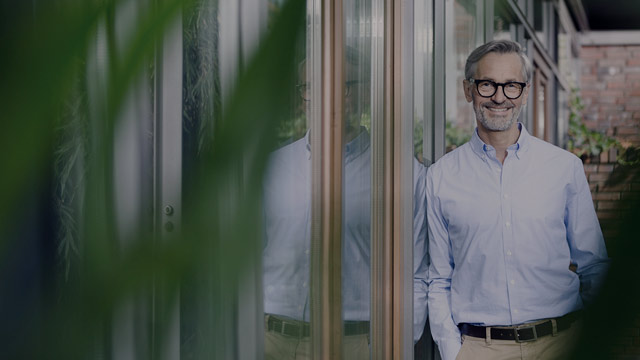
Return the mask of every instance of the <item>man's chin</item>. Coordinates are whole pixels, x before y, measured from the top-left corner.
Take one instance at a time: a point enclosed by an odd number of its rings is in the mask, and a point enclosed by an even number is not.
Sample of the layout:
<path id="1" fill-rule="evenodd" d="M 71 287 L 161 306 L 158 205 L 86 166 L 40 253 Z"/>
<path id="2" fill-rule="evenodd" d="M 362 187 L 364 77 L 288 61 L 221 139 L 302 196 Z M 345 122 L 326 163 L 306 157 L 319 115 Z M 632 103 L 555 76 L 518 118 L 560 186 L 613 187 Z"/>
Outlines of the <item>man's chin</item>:
<path id="1" fill-rule="evenodd" d="M 489 121 L 486 118 L 483 122 L 482 120 L 481 122 L 485 129 L 489 131 L 504 131 L 508 130 L 512 126 L 514 122 L 513 119 L 504 118 L 500 119 L 495 119 L 495 118 Z"/>

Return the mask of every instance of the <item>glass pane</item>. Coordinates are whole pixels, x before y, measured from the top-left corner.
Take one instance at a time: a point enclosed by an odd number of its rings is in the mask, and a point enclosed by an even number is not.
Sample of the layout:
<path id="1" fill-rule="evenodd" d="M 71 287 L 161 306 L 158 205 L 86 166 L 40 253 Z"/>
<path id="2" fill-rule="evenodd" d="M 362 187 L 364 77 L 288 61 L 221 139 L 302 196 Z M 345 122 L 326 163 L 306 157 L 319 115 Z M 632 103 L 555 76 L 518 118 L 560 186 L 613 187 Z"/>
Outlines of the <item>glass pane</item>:
<path id="1" fill-rule="evenodd" d="M 546 36 L 547 30 L 547 23 L 549 20 L 548 16 L 550 3 L 546 1 L 535 1 L 534 4 L 534 27 L 536 36 L 545 47 L 547 47 L 547 40 Z"/>
<path id="2" fill-rule="evenodd" d="M 446 131 L 445 136 L 447 153 L 466 142 L 470 137 L 475 127 L 475 120 L 472 108 L 466 101 L 464 94 L 463 82 L 465 78 L 464 69 L 467 55 L 476 47 L 476 27 L 477 17 L 475 1 L 463 0 L 447 1 L 445 10 L 446 18 L 446 47 L 445 71 L 446 75 L 445 97 L 446 101 Z"/>
<path id="3" fill-rule="evenodd" d="M 536 108 L 537 112 L 535 122 L 536 120 L 536 136 L 542 139 L 547 140 L 545 128 L 546 122 L 546 114 L 545 110 L 546 106 L 545 98 L 546 88 L 546 83 L 540 83 L 539 89 L 535 89 L 536 99 Z"/>
<path id="4" fill-rule="evenodd" d="M 372 12 L 371 1 L 357 0 L 344 2 L 345 32 L 345 59 L 344 110 L 343 115 L 344 129 L 342 242 L 342 308 L 344 325 L 343 330 L 343 359 L 369 359 L 370 355 L 369 339 L 370 298 L 371 200 L 371 51 L 371 26 Z"/>
<path id="5" fill-rule="evenodd" d="M 415 160 L 414 173 L 415 193 L 414 200 L 414 223 L 413 234 L 415 241 L 414 250 L 414 283 L 413 288 L 414 328 L 414 359 L 419 360 L 433 359 L 437 350 L 430 333 L 427 320 L 427 283 L 428 261 L 425 217 L 424 190 L 423 181 L 427 167 L 433 158 L 433 99 L 433 15 L 433 2 L 415 2 L 414 15 L 414 67 L 413 80 L 414 112 L 413 143 Z"/>
<path id="6" fill-rule="evenodd" d="M 311 351 L 310 322 L 311 318 L 310 280 L 311 224 L 311 136 L 307 119 L 311 118 L 310 110 L 313 103 L 318 102 L 317 98 L 312 98 L 311 84 L 311 59 L 306 58 L 305 53 L 310 24 L 307 24 L 307 34 L 301 37 L 297 47 L 297 76 L 294 83 L 289 84 L 293 107 L 289 110 L 289 116 L 281 121 L 277 130 L 277 148 L 270 154 L 263 184 L 263 250 L 262 254 L 263 270 L 264 324 L 265 359 L 309 358 Z M 269 18 L 278 13 L 283 1 L 269 0 Z"/>
<path id="7" fill-rule="evenodd" d="M 511 40 L 516 41 L 516 22 L 513 14 L 510 9 L 509 5 L 505 1 L 499 0 L 496 4 L 495 8 L 494 23 L 494 31 L 493 40 Z"/>

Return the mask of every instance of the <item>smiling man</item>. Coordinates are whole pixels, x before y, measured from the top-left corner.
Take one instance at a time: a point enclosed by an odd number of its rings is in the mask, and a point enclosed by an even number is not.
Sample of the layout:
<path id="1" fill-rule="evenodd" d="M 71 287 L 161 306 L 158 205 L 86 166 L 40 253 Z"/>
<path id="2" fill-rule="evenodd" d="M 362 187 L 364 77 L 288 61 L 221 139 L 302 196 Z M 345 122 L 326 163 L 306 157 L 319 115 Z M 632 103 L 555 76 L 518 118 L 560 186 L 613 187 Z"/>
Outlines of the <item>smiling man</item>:
<path id="1" fill-rule="evenodd" d="M 469 55 L 465 68 L 464 88 L 466 100 L 473 105 L 478 126 L 470 141 L 446 155 L 428 169 L 426 189 L 430 258 L 428 302 L 431 330 L 444 360 L 463 359 L 565 359 L 576 334 L 580 308 L 595 295 L 609 262 L 581 161 L 574 155 L 530 135 L 517 120 L 530 92 L 531 64 L 519 44 L 509 41 L 493 41 L 479 47 Z"/>

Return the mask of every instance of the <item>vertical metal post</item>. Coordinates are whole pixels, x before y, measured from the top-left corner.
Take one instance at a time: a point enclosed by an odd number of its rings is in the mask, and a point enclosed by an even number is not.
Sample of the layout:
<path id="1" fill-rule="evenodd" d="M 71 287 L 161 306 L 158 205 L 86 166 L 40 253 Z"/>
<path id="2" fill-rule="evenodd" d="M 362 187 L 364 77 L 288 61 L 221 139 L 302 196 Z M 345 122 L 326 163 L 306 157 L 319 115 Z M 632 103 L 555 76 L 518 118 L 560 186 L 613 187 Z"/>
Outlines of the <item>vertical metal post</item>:
<path id="1" fill-rule="evenodd" d="M 395 2 L 393 32 L 395 55 L 394 64 L 394 96 L 393 181 L 393 233 L 393 315 L 394 359 L 413 359 L 413 220 L 413 94 L 414 28 L 413 16 L 414 8 L 413 0 Z"/>
<path id="2" fill-rule="evenodd" d="M 319 215 L 319 228 L 312 229 L 312 254 L 311 258 L 312 288 L 312 353 L 314 359 L 341 359 L 342 336 L 341 297 L 342 188 L 343 126 L 344 62 L 344 42 L 343 5 L 341 0 L 329 0 L 321 3 L 322 19 L 322 96 L 320 134 L 320 140 L 316 135 L 311 139 L 312 154 L 320 154 L 320 164 L 316 163 L 312 164 L 314 174 L 320 172 L 320 183 L 312 183 L 312 215 L 316 220 Z"/>
<path id="3" fill-rule="evenodd" d="M 434 148 L 434 161 L 443 156 L 445 152 L 445 124 L 446 120 L 445 97 L 444 89 L 446 84 L 445 79 L 445 52 L 446 48 L 445 37 L 445 6 L 444 1 L 434 1 L 434 60 L 433 77 L 434 101 L 433 112 L 434 126 L 433 130 Z"/>
<path id="4" fill-rule="evenodd" d="M 182 58 L 183 51 L 182 40 L 182 17 L 177 15 L 172 23 L 168 28 L 161 46 L 160 56 L 158 60 L 158 78 L 157 89 L 155 162 L 156 166 L 156 202 L 154 208 L 158 221 L 157 228 L 160 241 L 166 241 L 170 238 L 180 233 L 182 206 L 181 192 L 182 188 Z M 180 313 L 179 292 L 176 287 L 168 288 L 163 284 L 156 284 L 156 292 L 154 296 L 155 312 L 155 319 L 162 322 L 161 326 L 154 326 L 154 328 L 164 330 L 163 334 L 154 333 L 154 349 L 160 353 L 151 356 L 163 359 L 180 359 Z M 158 319 L 158 315 L 169 314 L 167 318 Z M 163 298 L 166 294 L 171 298 Z"/>
<path id="5" fill-rule="evenodd" d="M 371 295 L 370 299 L 371 347 L 371 359 L 384 359 L 390 357 L 392 348 L 391 303 L 388 298 L 390 278 L 387 271 L 389 267 L 386 261 L 385 243 L 389 237 L 390 225 L 385 219 L 385 214 L 391 205 L 387 197 L 390 187 L 386 178 L 386 164 L 390 159 L 390 153 L 388 144 L 385 140 L 387 133 L 386 128 L 390 119 L 385 117 L 385 109 L 387 90 L 385 73 L 386 67 L 385 59 L 388 42 L 385 38 L 387 26 L 384 0 L 374 0 L 372 4 L 372 42 L 371 107 L 371 133 L 372 139 L 371 150 L 371 254 Z"/>

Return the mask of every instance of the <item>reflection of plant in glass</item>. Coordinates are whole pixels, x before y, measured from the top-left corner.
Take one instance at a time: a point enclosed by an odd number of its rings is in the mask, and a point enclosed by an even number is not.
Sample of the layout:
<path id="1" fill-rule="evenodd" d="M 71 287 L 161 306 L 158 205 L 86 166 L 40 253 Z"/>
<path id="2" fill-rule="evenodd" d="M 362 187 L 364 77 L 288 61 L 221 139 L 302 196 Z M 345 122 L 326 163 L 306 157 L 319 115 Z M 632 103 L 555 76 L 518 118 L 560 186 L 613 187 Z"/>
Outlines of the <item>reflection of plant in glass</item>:
<path id="1" fill-rule="evenodd" d="M 632 165 L 640 162 L 638 148 L 633 146 L 628 142 L 622 142 L 603 133 L 588 128 L 583 121 L 582 112 L 585 108 L 581 98 L 578 94 L 578 89 L 573 89 L 569 104 L 570 110 L 567 149 L 579 157 L 585 157 L 596 156 L 611 149 L 617 149 L 617 163 L 624 165 Z"/>
<path id="2" fill-rule="evenodd" d="M 474 130 L 468 128 L 460 127 L 453 125 L 451 121 L 447 121 L 446 124 L 445 134 L 446 146 L 446 152 L 449 152 L 465 143 L 469 141 Z"/>

